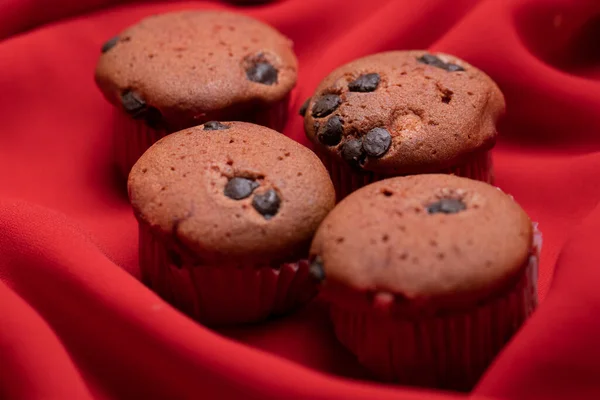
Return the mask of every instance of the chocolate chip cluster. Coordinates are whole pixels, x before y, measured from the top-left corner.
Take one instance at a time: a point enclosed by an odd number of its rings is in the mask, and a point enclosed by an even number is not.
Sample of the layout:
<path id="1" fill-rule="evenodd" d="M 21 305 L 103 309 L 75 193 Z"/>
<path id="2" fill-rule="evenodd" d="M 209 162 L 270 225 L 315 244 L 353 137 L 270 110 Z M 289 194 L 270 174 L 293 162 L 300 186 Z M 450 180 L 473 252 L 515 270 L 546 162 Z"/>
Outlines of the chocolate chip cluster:
<path id="1" fill-rule="evenodd" d="M 426 54 L 416 59 L 418 62 L 424 64 L 436 67 L 451 72 L 465 71 L 464 68 L 456 64 L 450 63 L 446 63 L 436 56 L 430 54 Z"/>
<path id="2" fill-rule="evenodd" d="M 121 104 L 124 111 L 135 119 L 145 121 L 151 128 L 158 128 L 162 119 L 162 115 L 158 109 L 147 104 L 140 94 L 135 91 L 130 89 L 125 89 L 120 95 Z M 120 36 L 115 36 L 102 45 L 101 50 L 103 54 L 108 52 L 114 48 L 121 40 Z"/>
<path id="3" fill-rule="evenodd" d="M 272 189 L 270 189 L 263 193 L 254 194 L 252 201 L 253 208 L 266 219 L 268 220 L 275 216 L 278 212 L 280 207 L 281 201 L 276 191 Z M 234 177 L 227 182 L 224 191 L 224 195 L 233 200 L 241 200 L 250 197 L 260 185 L 259 183 L 252 179 L 241 177 Z"/>
<path id="4" fill-rule="evenodd" d="M 334 114 L 343 102 L 342 98 L 339 94 L 330 93 L 319 96 L 313 103 L 310 111 L 312 117 L 316 119 L 314 127 L 319 142 L 329 147 L 339 146 L 338 149 L 342 158 L 351 165 L 361 167 L 365 162 L 367 157 L 378 158 L 386 154 L 391 145 L 392 138 L 390 133 L 385 127 L 375 127 L 359 137 L 344 136 L 344 120 L 338 115 Z M 349 92 L 368 93 L 378 90 L 381 79 L 379 73 L 366 73 L 347 84 Z M 466 71 L 461 65 L 445 62 L 438 57 L 431 54 L 426 54 L 417 58 L 417 62 L 439 68 L 449 72 Z M 301 116 L 305 116 L 311 101 L 309 97 L 299 111 Z"/>
<path id="5" fill-rule="evenodd" d="M 318 140 L 323 144 L 330 147 L 337 146 L 343 141 L 339 148 L 342 158 L 351 165 L 359 167 L 365 163 L 367 157 L 378 158 L 383 156 L 389 149 L 391 145 L 391 133 L 383 127 L 375 127 L 362 136 L 356 138 L 348 136 L 344 137 L 343 119 L 338 115 L 332 115 L 342 103 L 342 98 L 337 94 L 324 94 L 314 101 L 311 111 L 312 118 L 321 119 L 330 116 L 326 121 L 316 121 L 315 126 Z M 353 92 L 365 93 L 374 92 L 379 86 L 381 79 L 379 73 L 367 73 L 360 76 L 348 84 L 348 91 Z M 305 115 L 308 110 L 310 99 L 305 102 L 300 111 L 300 115 Z"/>
<path id="6" fill-rule="evenodd" d="M 129 114 L 132 118 L 145 121 L 151 128 L 160 128 L 162 118 L 162 114 L 158 109 L 147 104 L 140 94 L 131 89 L 127 89 L 120 94 L 121 105 L 124 111 Z M 256 83 L 269 86 L 277 84 L 279 73 L 278 69 L 269 62 L 263 53 L 259 53 L 254 55 L 246 57 L 243 61 L 245 65 L 246 78 L 250 81 Z M 101 47 L 101 54 L 107 53 L 120 43 L 119 42 L 126 41 L 126 39 L 122 40 L 119 36 L 115 36 L 104 43 Z"/>
<path id="7" fill-rule="evenodd" d="M 241 200 L 250 197 L 260 185 L 257 181 L 249 178 L 241 177 L 233 177 L 228 182 L 225 187 L 223 192 L 225 196 L 233 200 Z M 253 195 L 252 205 L 255 210 L 261 214 L 264 218 L 268 220 L 275 216 L 279 210 L 281 202 L 279 196 L 275 190 L 271 189 L 263 193 Z M 209 121 L 204 124 L 203 130 L 207 131 L 218 130 L 225 130 L 230 128 L 230 126 L 217 121 Z"/>

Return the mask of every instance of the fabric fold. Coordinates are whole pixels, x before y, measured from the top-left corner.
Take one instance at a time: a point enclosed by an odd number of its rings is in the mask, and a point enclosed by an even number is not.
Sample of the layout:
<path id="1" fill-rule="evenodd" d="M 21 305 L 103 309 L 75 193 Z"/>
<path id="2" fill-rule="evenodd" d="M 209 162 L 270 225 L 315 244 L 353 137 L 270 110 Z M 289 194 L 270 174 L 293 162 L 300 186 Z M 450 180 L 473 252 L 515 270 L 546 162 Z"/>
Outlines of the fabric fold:
<path id="1" fill-rule="evenodd" d="M 596 342 L 600 331 L 597 315 L 600 308 L 597 232 L 600 227 L 600 188 L 597 177 L 600 166 L 600 61 L 596 36 L 600 29 L 600 6 L 596 0 L 443 1 L 284 0 L 256 6 L 237 6 L 224 2 L 118 2 L 110 0 L 69 1 L 11 0 L 0 3 L 0 269 L 0 399 L 119 399 L 124 398 L 293 399 L 531 399 L 600 399 L 600 352 Z M 496 183 L 520 203 L 545 235 L 540 267 L 540 307 L 487 371 L 472 394 L 429 391 L 375 382 L 335 339 L 322 302 L 317 301 L 297 313 L 258 325 L 212 331 L 196 323 L 166 304 L 139 281 L 137 226 L 112 160 L 112 110 L 93 83 L 93 70 L 103 42 L 143 16 L 185 8 L 220 8 L 245 13 L 271 24 L 294 41 L 301 68 L 297 93 L 284 134 L 308 146 L 297 111 L 304 100 L 332 69 L 354 58 L 381 51 L 423 48 L 457 55 L 489 74 L 506 94 L 507 111 L 493 155 Z"/>

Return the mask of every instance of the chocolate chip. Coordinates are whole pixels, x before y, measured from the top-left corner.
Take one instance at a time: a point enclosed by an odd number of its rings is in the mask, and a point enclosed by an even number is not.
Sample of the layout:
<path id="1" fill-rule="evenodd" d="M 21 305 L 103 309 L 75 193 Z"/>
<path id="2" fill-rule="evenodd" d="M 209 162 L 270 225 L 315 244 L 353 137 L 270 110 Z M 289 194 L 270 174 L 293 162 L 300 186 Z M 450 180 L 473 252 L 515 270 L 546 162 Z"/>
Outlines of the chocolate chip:
<path id="1" fill-rule="evenodd" d="M 224 189 L 224 194 L 228 197 L 235 200 L 240 200 L 249 197 L 252 193 L 259 185 L 258 183 L 250 179 L 238 177 L 234 177 L 228 181 Z"/>
<path id="2" fill-rule="evenodd" d="M 466 209 L 466 205 L 459 199 L 449 198 L 444 198 L 440 200 L 427 206 L 427 210 L 429 214 L 434 214 L 438 213 L 451 214 L 457 213 Z"/>
<path id="3" fill-rule="evenodd" d="M 342 119 L 338 116 L 331 116 L 326 123 L 319 131 L 317 135 L 320 142 L 328 146 L 334 146 L 338 144 L 341 140 L 343 133 Z"/>
<path id="4" fill-rule="evenodd" d="M 147 108 L 146 103 L 138 94 L 130 90 L 128 90 L 121 94 L 121 100 L 124 110 L 134 118 L 137 119 L 141 119 L 145 117 L 146 112 Z"/>
<path id="5" fill-rule="evenodd" d="M 299 110 L 299 115 L 304 117 L 308 108 L 308 106 L 310 102 L 311 98 L 310 97 L 306 99 Z"/>
<path id="6" fill-rule="evenodd" d="M 278 72 L 276 68 L 272 66 L 269 62 L 262 60 L 264 61 L 259 61 L 251 65 L 246 71 L 247 78 L 251 81 L 262 84 L 267 85 L 272 85 L 278 82 Z"/>
<path id="7" fill-rule="evenodd" d="M 119 39 L 119 37 L 117 36 L 115 36 L 103 44 L 101 48 L 101 52 L 104 53 L 108 52 L 111 49 L 118 43 Z"/>
<path id="8" fill-rule="evenodd" d="M 122 105 L 124 110 L 135 119 L 144 120 L 151 128 L 157 128 L 161 125 L 162 116 L 161 112 L 154 107 L 148 106 L 144 100 L 136 93 L 130 90 L 123 92 L 121 98 Z"/>
<path id="9" fill-rule="evenodd" d="M 358 139 L 350 139 L 345 142 L 342 146 L 341 153 L 343 159 L 347 162 L 351 164 L 356 166 L 362 163 L 364 159 L 365 154 L 362 141 Z"/>
<path id="10" fill-rule="evenodd" d="M 325 278 L 325 273 L 323 263 L 321 257 L 318 256 L 314 258 L 314 260 L 310 263 L 309 270 L 309 274 L 316 280 L 320 282 L 321 282 L 326 279 Z"/>
<path id="11" fill-rule="evenodd" d="M 355 80 L 349 83 L 348 87 L 350 91 L 355 92 L 371 92 L 376 90 L 380 82 L 380 78 L 379 74 L 375 73 L 371 73 L 362 75 Z"/>
<path id="12" fill-rule="evenodd" d="M 434 66 L 440 68 L 444 68 L 445 64 L 446 63 L 437 57 L 431 54 L 424 54 L 424 55 L 418 58 L 417 61 L 423 64 Z"/>
<path id="13" fill-rule="evenodd" d="M 341 99 L 338 95 L 334 94 L 328 94 L 320 97 L 314 104 L 312 110 L 312 116 L 319 118 L 324 117 L 332 113 L 338 108 L 341 103 Z"/>
<path id="14" fill-rule="evenodd" d="M 449 63 L 447 64 L 445 69 L 450 72 L 465 71 L 465 69 L 461 66 L 454 64 Z"/>
<path id="15" fill-rule="evenodd" d="M 417 61 L 421 63 L 439 68 L 443 69 L 449 72 L 465 71 L 464 68 L 458 65 L 450 63 L 446 63 L 439 58 L 433 55 L 429 54 L 424 54 L 423 56 L 418 58 Z"/>
<path id="16" fill-rule="evenodd" d="M 203 130 L 223 130 L 231 128 L 227 125 L 225 125 L 217 121 L 211 121 L 204 123 L 204 126 Z"/>
<path id="17" fill-rule="evenodd" d="M 262 194 L 256 194 L 253 199 L 252 204 L 255 209 L 267 220 L 271 219 L 272 217 L 276 215 L 279 209 L 281 201 L 275 190 L 272 189 Z"/>
<path id="18" fill-rule="evenodd" d="M 388 150 L 391 144 L 391 135 L 386 129 L 382 128 L 374 128 L 367 133 L 363 140 L 363 148 L 368 155 L 372 157 L 380 157 L 385 154 Z"/>

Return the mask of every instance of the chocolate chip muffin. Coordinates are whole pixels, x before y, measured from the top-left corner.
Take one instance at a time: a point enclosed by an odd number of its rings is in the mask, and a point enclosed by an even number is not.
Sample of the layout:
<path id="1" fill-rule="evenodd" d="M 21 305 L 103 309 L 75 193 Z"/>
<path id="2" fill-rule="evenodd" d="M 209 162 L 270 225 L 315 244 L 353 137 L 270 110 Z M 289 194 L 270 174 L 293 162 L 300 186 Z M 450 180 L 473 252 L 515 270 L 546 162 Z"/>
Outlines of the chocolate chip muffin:
<path id="1" fill-rule="evenodd" d="M 317 152 L 329 170 L 340 199 L 359 187 L 387 177 L 423 173 L 449 173 L 489 182 L 494 179 L 489 151 L 494 146 L 496 135 L 496 123 L 505 108 L 503 95 L 495 83 L 483 72 L 456 57 L 444 54 L 431 54 L 424 51 L 396 51 L 377 54 L 356 60 L 339 68 L 326 77 L 300 111 L 308 138 L 315 144 Z"/>
<path id="2" fill-rule="evenodd" d="M 117 163 L 126 177 L 133 164 L 150 145 L 166 134 L 213 120 L 239 120 L 252 122 L 279 130 L 283 130 L 291 90 L 295 86 L 297 74 L 297 61 L 292 48 L 292 42 L 268 25 L 245 16 L 224 12 L 185 11 L 148 17 L 103 44 L 95 75 L 96 83 L 108 101 L 114 105 L 117 111 L 115 133 Z"/>
<path id="3" fill-rule="evenodd" d="M 206 324 L 217 325 L 258 321 L 274 314 L 282 314 L 308 301 L 316 292 L 316 284 L 308 272 L 308 251 L 314 232 L 335 203 L 335 193 L 327 172 L 315 154 L 305 147 L 269 128 L 242 122 L 217 122 L 213 121 L 166 136 L 153 145 L 134 165 L 128 183 L 130 200 L 140 228 L 140 263 L 143 279 L 159 294 L 178 308 Z"/>
<path id="4" fill-rule="evenodd" d="M 331 314 L 338 339 L 381 379 L 407 384 L 469 390 L 496 355 L 532 312 L 537 304 L 536 282 L 540 235 L 526 214 L 512 198 L 489 184 L 456 176 L 439 174 L 424 174 L 383 180 L 360 189 L 343 200 L 325 219 L 317 232 L 311 247 L 311 273 L 322 282 L 321 293 L 331 304 Z"/>

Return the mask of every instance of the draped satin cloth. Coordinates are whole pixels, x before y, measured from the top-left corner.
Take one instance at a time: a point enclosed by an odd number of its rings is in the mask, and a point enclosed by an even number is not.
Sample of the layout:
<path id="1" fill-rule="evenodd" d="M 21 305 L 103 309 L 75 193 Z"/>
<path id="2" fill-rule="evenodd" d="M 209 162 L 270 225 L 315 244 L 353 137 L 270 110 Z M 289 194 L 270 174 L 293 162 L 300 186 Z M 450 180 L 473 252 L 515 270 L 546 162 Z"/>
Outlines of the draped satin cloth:
<path id="1" fill-rule="evenodd" d="M 0 398 L 5 399 L 302 399 L 449 399 L 469 397 L 476 399 L 600 399 L 600 246 L 597 239 L 600 222 L 598 173 L 600 165 L 600 5 L 597 0 L 282 0 L 259 6 L 237 5 L 213 2 L 119 2 L 115 0 L 1 0 L 0 13 Z M 505 92 L 509 111 L 500 128 L 501 137 L 494 153 L 498 185 L 515 197 L 545 233 L 539 285 L 542 305 L 500 355 L 471 394 L 444 393 L 377 383 L 334 338 L 324 304 L 318 300 L 294 315 L 254 326 L 211 331 L 180 314 L 138 282 L 136 223 L 111 163 L 111 109 L 94 85 L 93 72 L 102 42 L 146 15 L 184 8 L 229 8 L 269 22 L 294 40 L 301 68 L 286 135 L 306 144 L 301 119 L 294 113 L 331 69 L 360 56 L 387 50 L 424 48 L 456 54 L 490 74 Z"/>

